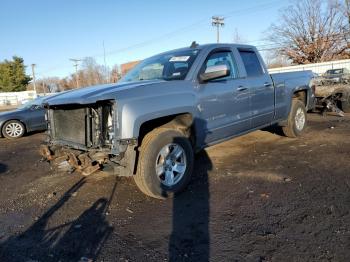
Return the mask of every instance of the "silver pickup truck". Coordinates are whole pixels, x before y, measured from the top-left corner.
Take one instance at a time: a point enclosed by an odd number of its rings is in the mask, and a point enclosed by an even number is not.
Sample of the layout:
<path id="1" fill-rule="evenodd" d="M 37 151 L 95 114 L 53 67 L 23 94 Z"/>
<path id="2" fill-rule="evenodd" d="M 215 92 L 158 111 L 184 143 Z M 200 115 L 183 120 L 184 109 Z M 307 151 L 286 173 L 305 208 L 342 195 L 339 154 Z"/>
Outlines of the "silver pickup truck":
<path id="1" fill-rule="evenodd" d="M 162 198 L 170 193 L 175 193 L 184 189 L 190 180 L 194 162 L 194 153 L 206 147 L 249 132 L 275 124 L 280 126 L 287 137 L 298 137 L 306 128 L 307 112 L 313 106 L 312 73 L 308 71 L 269 75 L 263 60 L 254 46 L 230 44 L 216 44 L 198 45 L 194 43 L 190 47 L 169 51 L 144 60 L 121 79 L 118 83 L 84 88 L 63 93 L 46 100 L 48 132 L 49 138 L 47 142 L 41 149 L 41 154 L 58 167 L 69 167 L 71 171 L 76 170 L 88 175 L 100 169 L 124 176 L 133 176 L 136 183 L 142 192 L 153 197 Z"/>

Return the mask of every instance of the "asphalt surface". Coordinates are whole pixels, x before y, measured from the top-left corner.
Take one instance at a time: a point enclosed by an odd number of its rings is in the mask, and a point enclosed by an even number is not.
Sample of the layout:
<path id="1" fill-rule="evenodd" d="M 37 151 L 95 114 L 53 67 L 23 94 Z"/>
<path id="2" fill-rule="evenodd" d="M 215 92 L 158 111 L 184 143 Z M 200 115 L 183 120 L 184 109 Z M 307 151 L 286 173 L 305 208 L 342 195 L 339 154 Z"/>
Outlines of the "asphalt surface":
<path id="1" fill-rule="evenodd" d="M 254 132 L 207 149 L 196 156 L 195 172 L 188 190 L 175 198 L 162 201 L 149 198 L 139 192 L 132 179 L 115 177 L 99 173 L 84 178 L 78 174 L 54 173 L 47 162 L 41 162 L 37 149 L 45 137 L 43 133 L 32 134 L 17 140 L 0 139 L 0 261 L 172 261 L 350 261 L 350 114 L 343 118 L 332 116 L 323 117 L 316 114 L 310 114 L 308 131 L 299 139 L 291 139 L 275 134 L 273 129 Z"/>

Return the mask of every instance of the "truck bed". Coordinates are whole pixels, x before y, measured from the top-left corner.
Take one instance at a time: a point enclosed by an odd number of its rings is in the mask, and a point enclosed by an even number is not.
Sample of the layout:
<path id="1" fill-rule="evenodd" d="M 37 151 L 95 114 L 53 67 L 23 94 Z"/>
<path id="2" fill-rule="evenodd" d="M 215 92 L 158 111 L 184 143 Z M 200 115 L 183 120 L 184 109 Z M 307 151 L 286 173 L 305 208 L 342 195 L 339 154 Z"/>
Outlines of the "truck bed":
<path id="1" fill-rule="evenodd" d="M 276 87 L 280 84 L 284 84 L 288 79 L 289 84 L 293 84 L 296 86 L 300 85 L 304 85 L 305 82 L 306 84 L 306 80 L 312 78 L 313 76 L 313 74 L 311 70 L 307 70 L 307 71 L 285 72 L 281 73 L 274 73 L 270 74 L 271 77 Z"/>

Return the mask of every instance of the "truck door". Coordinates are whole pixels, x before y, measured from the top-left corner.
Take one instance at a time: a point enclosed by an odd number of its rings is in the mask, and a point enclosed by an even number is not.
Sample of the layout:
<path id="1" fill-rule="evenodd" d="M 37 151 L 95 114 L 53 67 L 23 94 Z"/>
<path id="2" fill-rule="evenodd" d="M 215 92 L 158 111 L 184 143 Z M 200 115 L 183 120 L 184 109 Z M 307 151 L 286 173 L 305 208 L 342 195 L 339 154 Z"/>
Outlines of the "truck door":
<path id="1" fill-rule="evenodd" d="M 207 57 L 199 73 L 205 72 L 208 67 L 216 65 L 226 64 L 230 70 L 230 75 L 222 78 L 200 83 L 198 90 L 199 101 L 198 108 L 200 118 L 196 123 L 202 131 L 198 142 L 205 145 L 218 141 L 243 132 L 251 128 L 250 121 L 250 110 L 249 101 L 250 97 L 249 90 L 244 87 L 243 80 L 238 77 L 238 72 L 236 63 L 231 49 L 219 49 L 211 52 Z"/>
<path id="2" fill-rule="evenodd" d="M 250 90 L 251 94 L 251 98 L 252 128 L 259 127 L 271 123 L 273 119 L 274 113 L 274 88 L 272 80 L 266 69 L 262 65 L 259 59 L 259 57 L 254 50 L 250 49 L 238 49 L 241 58 L 244 65 L 247 76 L 246 81 L 246 85 Z"/>

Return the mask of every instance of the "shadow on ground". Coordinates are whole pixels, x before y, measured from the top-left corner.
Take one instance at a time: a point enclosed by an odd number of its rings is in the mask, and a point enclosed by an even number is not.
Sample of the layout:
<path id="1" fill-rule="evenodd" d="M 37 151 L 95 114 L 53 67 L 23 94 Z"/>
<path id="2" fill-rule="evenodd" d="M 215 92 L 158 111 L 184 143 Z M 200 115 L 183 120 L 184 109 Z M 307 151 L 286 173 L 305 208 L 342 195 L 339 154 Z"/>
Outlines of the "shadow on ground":
<path id="1" fill-rule="evenodd" d="M 0 163 L 0 174 L 3 173 L 5 173 L 7 170 L 7 166 L 4 164 Z"/>
<path id="2" fill-rule="evenodd" d="M 196 157 L 192 182 L 186 191 L 180 194 L 175 196 L 173 200 L 172 229 L 169 242 L 169 261 L 209 261 L 210 253 L 209 214 L 210 216 L 209 201 L 210 201 L 208 173 L 212 168 L 212 163 L 206 151 L 202 150 Z"/>
<path id="3" fill-rule="evenodd" d="M 65 193 L 55 205 L 54 205 L 45 213 L 31 226 L 24 232 L 17 236 L 10 237 L 7 241 L 0 246 L 0 261 L 25 261 L 29 260 L 48 261 L 79 261 L 85 258 L 95 260 L 98 256 L 105 242 L 113 231 L 113 227 L 108 224 L 105 215 L 116 189 L 116 182 L 109 199 L 101 198 L 97 200 L 76 219 L 70 222 L 67 222 L 55 227 L 50 227 L 49 219 L 64 206 L 75 192 L 77 192 L 85 183 L 85 178 L 82 178 L 67 191 Z"/>

